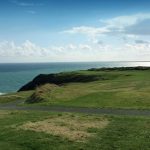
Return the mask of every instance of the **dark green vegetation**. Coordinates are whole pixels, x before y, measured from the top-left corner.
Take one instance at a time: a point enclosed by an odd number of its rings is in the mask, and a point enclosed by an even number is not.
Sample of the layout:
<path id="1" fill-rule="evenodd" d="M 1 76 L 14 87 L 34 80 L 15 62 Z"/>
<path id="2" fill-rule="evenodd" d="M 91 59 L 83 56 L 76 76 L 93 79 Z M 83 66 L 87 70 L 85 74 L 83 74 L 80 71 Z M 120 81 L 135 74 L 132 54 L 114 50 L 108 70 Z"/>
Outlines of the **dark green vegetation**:
<path id="1" fill-rule="evenodd" d="M 13 112 L 7 111 L 0 111 L 0 149 L 5 150 L 44 150 L 74 150 L 78 149 L 89 150 L 100 150 L 98 149 L 107 150 L 113 150 L 118 149 L 125 150 L 134 149 L 139 150 L 143 149 L 145 150 L 149 150 L 150 146 L 150 119 L 142 117 L 119 117 L 101 116 L 91 115 L 93 116 L 67 113 L 57 113 L 37 112 L 11 111 Z M 69 129 L 71 136 L 76 135 L 75 129 L 78 128 L 78 131 L 80 131 L 80 127 L 84 132 L 81 132 L 81 135 L 85 133 L 85 140 L 75 140 L 68 135 L 67 132 L 62 132 L 68 130 L 68 125 L 72 123 L 73 120 L 74 125 L 73 127 Z M 49 126 L 49 130 L 53 128 L 59 129 L 62 133 L 57 135 L 57 131 L 51 133 L 45 131 Z M 81 124 L 87 123 L 82 127 L 79 123 L 75 125 L 74 121 L 78 120 L 79 119 Z M 99 127 L 93 126 L 100 120 Z M 53 123 L 58 123 L 55 127 Z M 64 120 L 69 121 L 65 123 Z M 48 123 L 48 127 L 46 123 Z M 49 122 L 46 121 L 49 120 Z"/>
<path id="2" fill-rule="evenodd" d="M 36 77 L 30 82 L 25 85 L 18 90 L 21 91 L 33 90 L 38 86 L 43 85 L 47 83 L 53 84 L 60 85 L 68 83 L 80 83 L 96 81 L 101 80 L 105 80 L 110 79 L 110 76 L 106 76 L 103 74 L 93 74 L 81 72 L 70 72 L 66 73 L 50 74 L 41 74 Z M 93 68 L 88 70 L 89 71 L 125 71 L 134 70 L 132 71 L 139 70 L 150 70 L 150 68 L 148 67 L 121 67 L 119 68 L 103 68 L 97 69 Z"/>
<path id="3" fill-rule="evenodd" d="M 100 75 L 94 74 L 90 75 L 92 74 L 88 74 L 73 72 L 69 73 L 65 73 L 53 74 L 46 75 L 42 74 L 36 77 L 35 79 L 24 86 L 18 91 L 22 91 L 33 90 L 37 87 L 41 85 L 43 85 L 47 83 L 49 83 L 59 85 L 61 86 L 63 84 L 75 82 L 80 82 L 78 83 L 82 82 L 80 83 L 90 82 L 98 80 L 103 80 L 108 78 L 105 77 Z"/>
<path id="4" fill-rule="evenodd" d="M 32 89 L 30 85 L 36 89 L 32 91 L 13 93 L 17 96 L 12 100 L 19 99 L 25 99 L 27 104 L 31 103 L 37 105 L 54 105 L 65 106 L 84 107 L 88 107 L 111 108 L 119 108 L 146 109 L 150 109 L 150 69 L 145 67 L 138 67 L 134 68 L 112 68 L 92 69 L 85 71 L 79 71 L 63 73 L 48 75 L 41 75 L 37 77 L 32 81 L 28 84 L 23 87 L 22 90 L 27 88 L 27 90 Z M 10 101 L 11 99 L 8 100 L 8 95 L 0 97 L 0 103 Z M 16 97 L 21 95 L 22 98 Z"/>
<path id="5" fill-rule="evenodd" d="M 106 70 L 106 69 L 102 71 L 97 69 L 90 71 L 82 71 L 67 73 L 65 73 L 62 75 L 68 77 L 68 74 L 82 74 L 82 78 L 85 75 L 92 76 L 96 77 L 96 81 L 93 81 L 84 83 L 74 82 L 61 85 L 62 86 L 51 84 L 45 84 L 36 88 L 34 94 L 26 101 L 29 103 L 41 102 L 37 104 L 44 105 L 60 105 L 67 106 L 90 107 L 94 107 L 117 108 L 125 108 L 150 109 L 150 70 L 133 70 L 129 69 L 129 70 L 122 69 L 121 71 L 116 69 L 117 70 Z"/>
<path id="6" fill-rule="evenodd" d="M 90 82 L 100 80 L 105 80 L 110 79 L 110 76 L 106 76 L 103 74 L 93 74 L 81 72 L 69 72 L 67 73 L 48 74 L 41 74 L 36 77 L 30 82 L 25 85 L 18 90 L 21 91 L 33 90 L 38 86 L 43 85 L 47 83 L 53 84 L 60 85 L 68 83 L 79 83 Z M 94 68 L 87 70 L 90 71 L 130 71 L 141 70 L 139 71 L 146 70 L 150 70 L 150 68 L 148 67 L 123 67 L 117 68 L 113 67 L 115 68 L 100 68 L 98 69 Z"/>
<path id="7" fill-rule="evenodd" d="M 114 150 L 118 149 L 123 150 L 150 150 L 150 118 L 146 117 L 117 116 L 95 115 L 91 115 L 72 113 L 54 113 L 35 111 L 4 111 L 0 111 L 0 150 L 68 150 Z M 101 69 L 92 69 L 85 71 L 80 71 L 48 75 L 41 75 L 37 77 L 32 81 L 20 89 L 28 91 L 23 91 L 6 95 L 0 96 L 0 104 L 10 103 L 14 104 L 16 100 L 21 102 L 25 101 L 25 105 L 37 105 L 62 106 L 85 107 L 113 108 L 136 109 L 150 109 L 150 68 L 138 67 L 136 68 L 117 68 L 109 69 L 105 68 Z"/>

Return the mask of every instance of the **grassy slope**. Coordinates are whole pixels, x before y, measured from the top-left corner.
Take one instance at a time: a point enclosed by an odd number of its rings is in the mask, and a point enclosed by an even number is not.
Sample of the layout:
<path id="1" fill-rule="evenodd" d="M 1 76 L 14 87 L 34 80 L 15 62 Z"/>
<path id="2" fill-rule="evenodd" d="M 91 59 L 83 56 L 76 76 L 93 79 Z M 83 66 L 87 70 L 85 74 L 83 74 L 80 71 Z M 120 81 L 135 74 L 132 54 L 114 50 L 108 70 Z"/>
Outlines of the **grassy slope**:
<path id="1" fill-rule="evenodd" d="M 17 127 L 25 124 L 30 121 L 36 124 L 37 121 L 44 120 L 48 118 L 55 118 L 55 120 L 60 116 L 64 117 L 66 113 L 55 113 L 32 111 L 28 112 L 20 111 L 0 111 L 0 149 L 5 150 L 34 150 L 32 149 L 41 150 L 59 150 L 77 150 L 75 149 L 98 150 L 100 149 L 105 150 L 111 150 L 118 149 L 125 150 L 134 149 L 139 150 L 143 149 L 145 150 L 149 150 L 150 146 L 150 118 L 146 117 L 137 117 L 119 116 L 121 117 L 113 116 L 85 115 L 81 114 L 71 113 L 67 113 L 70 117 L 70 120 L 74 120 L 74 117 L 79 117 L 81 121 L 85 118 L 88 120 L 92 119 L 91 123 L 98 119 L 97 118 L 101 117 L 105 118 L 109 120 L 109 125 L 102 129 L 90 128 L 87 131 L 90 133 L 94 133 L 94 136 L 88 138 L 86 142 L 71 141 L 66 138 L 62 136 L 55 135 L 49 134 L 42 132 L 38 132 L 19 129 L 18 131 Z M 113 71 L 109 72 L 101 71 L 97 72 L 93 71 L 90 72 L 86 71 L 83 73 L 90 74 L 98 74 L 103 75 L 109 79 L 107 80 L 101 80 L 93 82 L 85 83 L 72 83 L 61 86 L 62 87 L 57 86 L 51 87 L 53 86 L 46 85 L 37 89 L 38 98 L 42 98 L 42 102 L 36 103 L 36 105 L 54 105 L 94 107 L 102 107 L 125 108 L 143 108 L 150 109 L 150 93 L 149 95 L 150 87 L 150 71 Z M 0 96 L 0 103 L 10 102 L 18 100 L 24 100 L 29 98 L 33 91 L 26 92 L 14 93 L 4 96 Z M 64 123 L 58 121 L 60 128 L 62 125 L 62 130 L 65 125 Z M 55 121 L 51 120 L 52 124 Z"/>
<path id="2" fill-rule="evenodd" d="M 62 136 L 56 136 L 42 132 L 38 132 L 19 129 L 17 131 L 17 127 L 29 121 L 34 122 L 46 119 L 50 117 L 51 118 L 63 117 L 66 114 L 62 113 L 62 114 L 42 112 L 22 112 L 24 111 L 16 112 L 18 111 L 12 112 L 8 112 L 0 111 L 0 147 L 3 150 L 34 150 L 32 149 L 41 150 L 51 150 L 49 149 L 56 150 L 77 150 L 75 149 L 98 150 L 100 149 L 105 150 L 112 150 L 117 149 L 126 150 L 131 149 L 142 150 L 140 149 L 148 150 L 150 146 L 150 119 L 141 117 L 117 117 L 103 116 L 101 117 L 106 118 L 110 121 L 107 127 L 102 129 L 88 129 L 88 133 L 92 132 L 95 134 L 85 142 L 71 141 L 66 138 Z M 72 119 L 77 116 L 81 118 L 82 121 L 85 118 L 90 118 L 95 120 L 102 116 L 97 116 L 91 115 L 93 116 L 74 114 L 67 114 Z"/>
<path id="3" fill-rule="evenodd" d="M 101 71 L 95 72 L 97 71 L 92 71 L 90 72 L 86 71 L 83 73 L 92 74 L 99 74 L 108 78 L 108 80 L 102 80 L 86 83 L 73 83 L 67 84 L 63 86 L 52 89 L 50 91 L 42 93 L 41 96 L 44 100 L 40 105 L 59 105 L 68 106 L 89 107 L 98 107 L 125 108 L 136 108 L 149 109 L 150 107 L 150 81 L 149 74 L 150 76 L 150 71 L 115 71 L 107 72 Z M 44 87 L 40 87 L 43 91 Z"/>
<path id="4" fill-rule="evenodd" d="M 90 107 L 96 107 L 119 108 L 130 108 L 145 109 L 149 109 L 150 107 L 150 80 L 149 75 L 150 77 L 150 73 L 149 69 L 144 71 L 78 71 L 78 73 L 83 74 L 98 75 L 102 77 L 106 77 L 104 78 L 108 80 L 100 80 L 92 82 L 82 83 L 71 83 L 61 86 L 54 86 L 54 88 L 51 87 L 53 86 L 46 85 L 37 89 L 34 96 L 35 98 L 37 95 L 37 99 L 40 99 L 36 105 L 60 105 L 67 106 Z M 18 95 L 22 95 L 23 99 L 28 99 L 27 97 L 33 92 L 24 92 L 27 94 L 21 94 L 22 92 Z M 0 103 L 7 101 L 8 101 L 7 95 L 6 96 L 0 97 Z"/>
<path id="5" fill-rule="evenodd" d="M 24 100 L 25 100 L 34 92 L 32 91 L 26 91 L 28 92 L 24 91 L 26 92 L 14 93 L 12 93 L 4 95 L 1 95 L 0 98 L 0 104 L 3 104 L 16 101 L 17 100 L 21 100 L 19 101 Z"/>

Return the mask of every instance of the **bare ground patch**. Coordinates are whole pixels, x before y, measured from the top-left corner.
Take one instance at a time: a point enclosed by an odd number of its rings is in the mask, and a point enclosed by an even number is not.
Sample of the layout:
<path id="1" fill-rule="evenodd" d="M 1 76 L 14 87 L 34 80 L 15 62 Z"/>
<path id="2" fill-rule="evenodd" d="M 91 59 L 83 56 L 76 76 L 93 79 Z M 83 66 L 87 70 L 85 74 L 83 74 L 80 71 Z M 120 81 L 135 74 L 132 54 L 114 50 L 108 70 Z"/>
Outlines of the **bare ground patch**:
<path id="1" fill-rule="evenodd" d="M 100 117 L 95 118 L 89 117 L 86 118 L 82 116 L 73 116 L 66 114 L 68 115 L 64 114 L 66 115 L 54 117 L 50 117 L 42 121 L 32 122 L 28 122 L 18 127 L 19 129 L 35 131 L 36 132 L 43 132 L 49 134 L 66 138 L 73 141 L 85 141 L 86 139 L 95 135 L 95 133 L 89 132 L 88 133 L 88 129 L 94 128 L 99 129 L 105 128 L 108 124 L 109 122 L 106 118 Z"/>

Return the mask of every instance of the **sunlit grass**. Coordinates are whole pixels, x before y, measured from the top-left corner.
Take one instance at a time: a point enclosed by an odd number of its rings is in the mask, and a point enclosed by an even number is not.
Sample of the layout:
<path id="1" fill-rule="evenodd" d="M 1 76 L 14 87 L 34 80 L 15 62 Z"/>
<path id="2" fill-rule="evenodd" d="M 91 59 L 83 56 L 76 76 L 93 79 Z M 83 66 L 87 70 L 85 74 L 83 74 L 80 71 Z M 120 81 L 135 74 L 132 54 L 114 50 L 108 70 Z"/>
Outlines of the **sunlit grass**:
<path id="1" fill-rule="evenodd" d="M 150 109 L 150 93 L 149 95 L 150 87 L 150 70 L 138 71 L 133 70 L 131 71 L 78 71 L 77 73 L 94 75 L 98 75 L 102 77 L 105 76 L 105 80 L 100 79 L 96 81 L 89 82 L 83 83 L 71 83 L 63 84 L 60 86 L 53 84 L 48 84 L 37 87 L 33 94 L 32 91 L 15 93 L 10 95 L 0 96 L 0 103 L 14 101 L 17 99 L 21 99 L 25 100 L 28 104 L 30 103 L 38 105 L 49 105 L 70 106 L 87 107 L 110 108 L 127 108 L 146 109 Z M 68 74 L 70 73 L 64 73 L 63 77 Z"/>
<path id="2" fill-rule="evenodd" d="M 0 145 L 2 150 L 34 150 L 32 149 L 41 150 L 48 150 L 52 149 L 57 150 L 57 149 L 66 150 L 73 150 L 80 149 L 93 150 L 100 149 L 104 150 L 113 149 L 122 149 L 126 150 L 131 149 L 141 150 L 139 149 L 149 150 L 150 144 L 150 119 L 145 117 L 123 117 L 91 115 L 71 113 L 53 113 L 33 111 L 28 112 L 26 111 L 14 111 L 8 112 L 2 111 L 4 112 L 0 112 L 4 117 L 0 117 Z"/>

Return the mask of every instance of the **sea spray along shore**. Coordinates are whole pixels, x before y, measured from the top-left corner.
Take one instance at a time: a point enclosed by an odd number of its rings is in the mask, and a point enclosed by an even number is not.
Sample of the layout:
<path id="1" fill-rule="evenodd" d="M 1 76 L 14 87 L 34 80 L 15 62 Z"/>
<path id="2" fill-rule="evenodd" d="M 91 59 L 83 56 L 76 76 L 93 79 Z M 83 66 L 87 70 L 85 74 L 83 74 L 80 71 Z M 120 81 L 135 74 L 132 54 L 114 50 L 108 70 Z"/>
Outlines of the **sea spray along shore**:
<path id="1" fill-rule="evenodd" d="M 5 95 L 7 93 L 0 93 L 0 95 Z"/>

